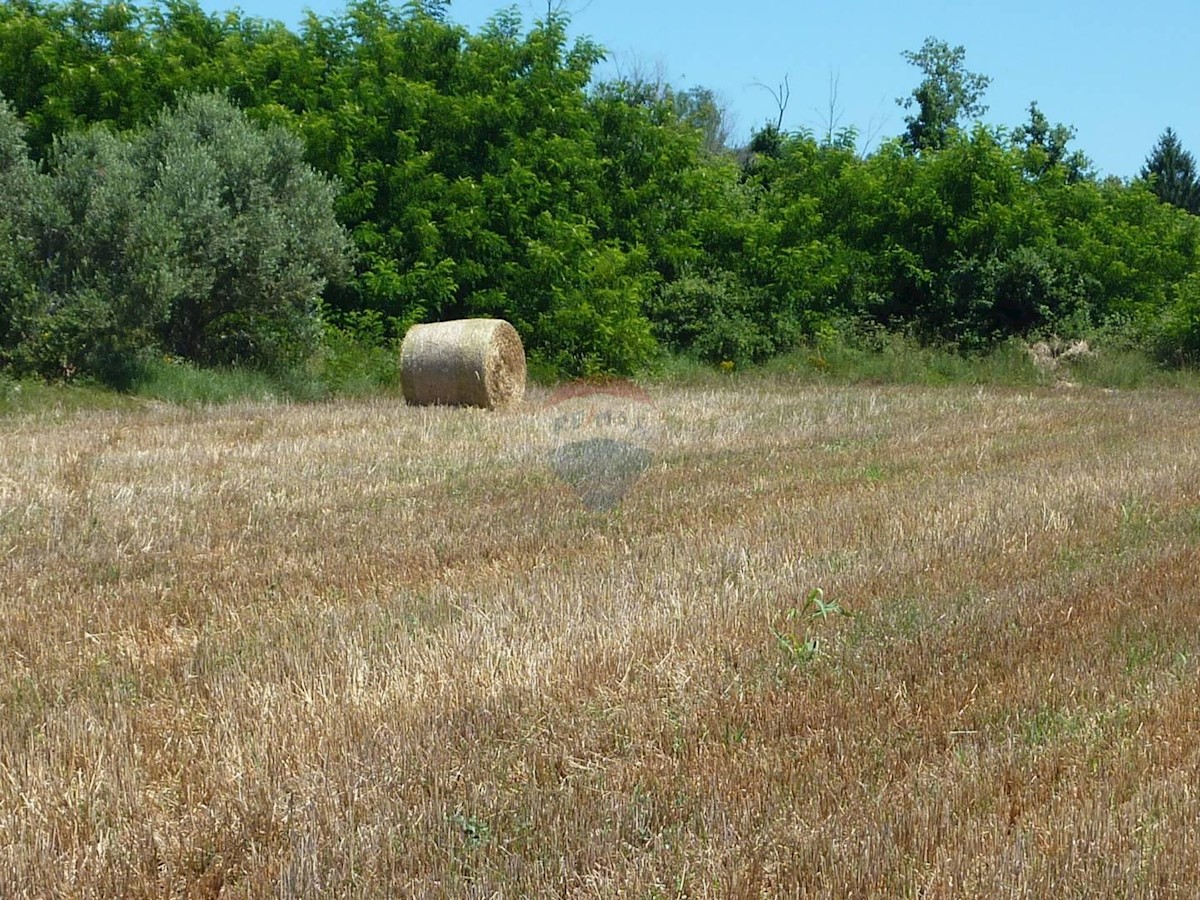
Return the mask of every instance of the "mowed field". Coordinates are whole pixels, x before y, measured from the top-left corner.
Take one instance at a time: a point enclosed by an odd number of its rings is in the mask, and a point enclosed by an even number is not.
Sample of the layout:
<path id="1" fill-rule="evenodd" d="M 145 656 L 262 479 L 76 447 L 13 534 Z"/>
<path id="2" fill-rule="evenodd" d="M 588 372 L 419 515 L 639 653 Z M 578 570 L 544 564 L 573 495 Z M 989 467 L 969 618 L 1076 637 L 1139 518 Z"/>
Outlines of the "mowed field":
<path id="1" fill-rule="evenodd" d="M 183 410 L 171 407 L 0 420 L 0 898 L 25 897 L 1194 897 L 1200 894 L 1200 396 L 1190 392 L 817 386 L 737 377 L 710 388 L 649 388 L 660 421 L 646 470 L 615 509 L 591 510 L 555 472 L 538 415 L 545 393 L 512 413 L 410 408 L 395 400 Z"/>

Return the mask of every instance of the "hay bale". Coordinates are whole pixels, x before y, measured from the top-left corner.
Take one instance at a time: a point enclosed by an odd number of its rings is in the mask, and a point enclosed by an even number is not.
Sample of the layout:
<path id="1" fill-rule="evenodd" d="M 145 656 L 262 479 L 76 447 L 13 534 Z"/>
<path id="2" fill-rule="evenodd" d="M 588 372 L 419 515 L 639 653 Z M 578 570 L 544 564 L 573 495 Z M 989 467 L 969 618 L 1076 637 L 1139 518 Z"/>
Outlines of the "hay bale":
<path id="1" fill-rule="evenodd" d="M 400 352 L 400 371 L 403 394 L 407 402 L 418 405 L 436 404 L 497 409 L 519 404 L 524 396 L 526 373 L 525 355 L 520 337 L 508 322 L 496 319 L 468 319 L 412 326 L 406 334 Z"/>

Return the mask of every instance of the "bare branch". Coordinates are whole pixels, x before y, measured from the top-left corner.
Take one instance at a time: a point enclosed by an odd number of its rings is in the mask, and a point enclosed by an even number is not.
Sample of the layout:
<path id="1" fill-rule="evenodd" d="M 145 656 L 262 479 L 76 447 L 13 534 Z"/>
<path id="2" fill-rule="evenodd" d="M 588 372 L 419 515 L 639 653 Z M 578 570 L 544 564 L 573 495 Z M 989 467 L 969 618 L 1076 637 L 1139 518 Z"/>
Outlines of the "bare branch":
<path id="1" fill-rule="evenodd" d="M 839 104 L 840 73 L 830 70 L 827 108 L 824 113 L 815 107 L 812 110 L 820 116 L 825 134 L 825 141 L 828 145 L 833 143 L 835 133 L 843 117 L 845 110 Z"/>
<path id="2" fill-rule="evenodd" d="M 758 80 L 754 80 L 753 85 L 768 91 L 778 108 L 778 117 L 775 128 L 781 130 L 785 112 L 790 99 L 790 88 L 789 77 L 786 73 L 782 81 L 779 85 L 777 90 Z"/>
<path id="3" fill-rule="evenodd" d="M 565 14 L 573 18 L 579 14 L 586 11 L 592 4 L 593 0 L 588 0 L 579 9 L 572 11 L 568 10 L 568 0 L 546 0 L 546 14 L 547 20 Z"/>

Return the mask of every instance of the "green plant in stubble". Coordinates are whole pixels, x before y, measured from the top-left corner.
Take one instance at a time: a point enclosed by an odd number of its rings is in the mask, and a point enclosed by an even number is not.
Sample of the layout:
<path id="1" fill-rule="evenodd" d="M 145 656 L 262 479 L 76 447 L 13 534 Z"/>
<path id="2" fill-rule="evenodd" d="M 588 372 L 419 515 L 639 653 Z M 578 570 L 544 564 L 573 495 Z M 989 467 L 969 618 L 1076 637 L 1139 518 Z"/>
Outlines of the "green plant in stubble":
<path id="1" fill-rule="evenodd" d="M 460 831 L 467 847 L 471 849 L 475 849 L 488 843 L 492 836 L 490 825 L 484 820 L 474 815 L 468 815 L 459 808 L 450 818 L 451 824 Z"/>
<path id="2" fill-rule="evenodd" d="M 806 666 L 824 654 L 824 644 L 819 635 L 811 632 L 812 626 L 819 622 L 823 622 L 834 616 L 852 616 L 836 599 L 826 600 L 823 589 L 813 588 L 807 595 L 802 606 L 789 608 L 783 615 L 788 626 L 782 629 L 772 628 L 771 631 L 780 649 L 793 668 Z"/>

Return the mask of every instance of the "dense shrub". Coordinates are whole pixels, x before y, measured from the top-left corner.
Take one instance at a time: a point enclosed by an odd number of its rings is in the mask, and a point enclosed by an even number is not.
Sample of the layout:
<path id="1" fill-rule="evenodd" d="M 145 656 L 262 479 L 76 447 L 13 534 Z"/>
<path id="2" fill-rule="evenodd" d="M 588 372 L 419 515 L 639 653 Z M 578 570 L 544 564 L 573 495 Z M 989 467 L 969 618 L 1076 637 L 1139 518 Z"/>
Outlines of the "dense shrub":
<path id="1" fill-rule="evenodd" d="M 342 275 L 349 250 L 348 238 L 334 218 L 335 187 L 304 163 L 302 143 L 279 127 L 258 128 L 221 96 L 208 94 L 185 98 L 175 110 L 165 112 L 133 148 L 147 188 L 143 198 L 156 216 L 174 227 L 170 277 L 173 297 L 161 331 L 164 347 L 177 356 L 204 364 L 241 364 L 287 368 L 315 352 L 321 334 L 317 305 L 327 277 Z"/>
<path id="2" fill-rule="evenodd" d="M 18 339 L 24 310 L 31 304 L 35 286 L 36 237 L 38 213 L 45 202 L 45 183 L 28 157 L 23 127 L 9 104 L 0 97 L 0 197 L 5 198 L 0 210 L 0 361 L 11 361 L 11 348 Z"/>
<path id="3" fill-rule="evenodd" d="M 8 167 L 23 186 L 14 195 L 38 198 L 37 208 L 22 216 L 31 237 L 9 256 L 29 260 L 23 271 L 12 269 L 6 344 L 10 361 L 17 369 L 54 377 L 94 376 L 116 384 L 127 382 L 146 354 L 163 353 L 205 365 L 234 364 L 282 368 L 314 354 L 321 335 L 318 301 L 326 278 L 345 269 L 349 240 L 333 216 L 334 187 L 303 162 L 300 141 L 278 128 L 258 129 L 219 95 L 184 97 L 177 109 L 164 111 L 147 131 L 128 140 L 99 127 L 66 135 L 55 144 L 44 177 L 27 163 Z M 28 269 L 36 278 L 36 291 L 18 277 Z"/>
<path id="4" fill-rule="evenodd" d="M 1154 336 L 1156 348 L 1160 358 L 1170 364 L 1200 367 L 1200 272 L 1190 275 L 1179 284 L 1173 302 L 1168 306 L 1157 324 Z"/>
<path id="5" fill-rule="evenodd" d="M 56 143 L 50 162 L 48 182 L 50 203 L 40 212 L 40 265 L 37 291 L 14 317 L 19 337 L 13 353 L 21 368 L 52 376 L 90 375 L 119 383 L 127 378 L 140 353 L 155 346 L 158 329 L 168 312 L 175 290 L 172 261 L 177 229 L 148 198 L 146 178 L 135 162 L 128 142 L 99 127 L 84 132 L 69 134 Z"/>
<path id="6" fill-rule="evenodd" d="M 775 350 L 773 335 L 759 319 L 763 303 L 762 294 L 745 287 L 731 272 L 719 271 L 706 275 L 688 274 L 662 287 L 650 307 L 657 335 L 667 348 L 680 353 L 691 353 L 709 363 L 731 362 L 740 365 L 765 359 Z"/>

